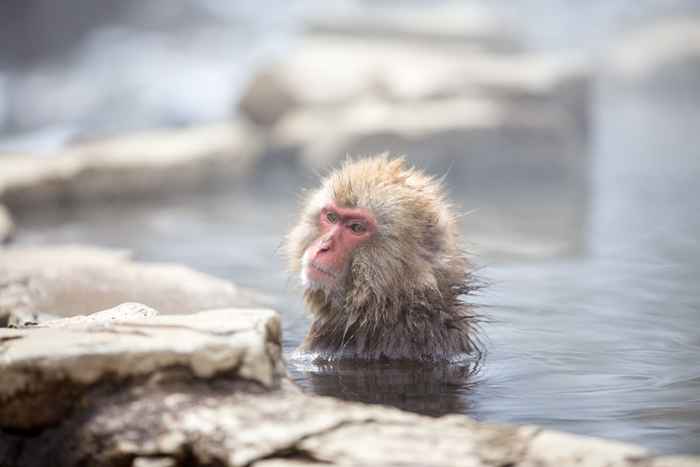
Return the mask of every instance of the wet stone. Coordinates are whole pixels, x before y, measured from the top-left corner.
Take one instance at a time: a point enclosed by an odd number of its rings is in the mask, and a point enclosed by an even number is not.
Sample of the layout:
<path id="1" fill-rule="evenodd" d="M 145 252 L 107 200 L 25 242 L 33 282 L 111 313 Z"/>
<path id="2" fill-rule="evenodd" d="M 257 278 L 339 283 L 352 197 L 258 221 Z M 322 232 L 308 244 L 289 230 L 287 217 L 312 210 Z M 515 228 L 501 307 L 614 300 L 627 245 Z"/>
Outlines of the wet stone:
<path id="1" fill-rule="evenodd" d="M 0 323 L 11 324 L 9 316 L 15 316 L 14 323 L 41 322 L 60 317 L 83 315 L 110 308 L 125 302 L 136 302 L 144 304 L 166 314 L 180 314 L 216 308 L 256 306 L 265 301 L 263 297 L 255 292 L 241 288 L 230 282 L 209 276 L 180 265 L 136 262 L 129 259 L 129 254 L 121 251 L 81 246 L 8 248 L 0 251 Z"/>
<path id="2" fill-rule="evenodd" d="M 0 329 L 0 372 L 3 376 L 0 386 L 0 429 L 35 429 L 59 422 L 91 387 L 102 383 L 117 384 L 128 380 L 177 369 L 189 378 L 214 378 L 222 373 L 270 388 L 278 386 L 282 373 L 279 318 L 275 312 L 262 309 L 223 309 L 178 316 L 158 316 L 156 311 L 139 304 L 124 304 L 115 308 L 86 316 L 50 321 L 43 325 L 20 329 Z"/>
<path id="3" fill-rule="evenodd" d="M 371 13 L 358 11 L 352 12 L 345 11 L 337 16 L 329 12 L 316 16 L 311 15 L 305 19 L 305 33 L 310 34 L 333 35 L 349 37 L 367 37 L 400 40 L 410 43 L 451 44 L 467 45 L 492 52 L 506 53 L 521 50 L 522 46 L 517 38 L 512 25 L 501 17 L 475 5 L 458 5 L 454 3 L 448 3 L 442 6 L 433 5 L 429 8 L 413 8 L 404 4 L 401 10 L 391 9 L 372 9 Z"/>
<path id="4" fill-rule="evenodd" d="M 389 39 L 314 34 L 306 36 L 295 50 L 284 60 L 261 69 L 241 97 L 240 109 L 246 117 L 263 127 L 272 128 L 285 117 L 297 110 L 338 108 L 353 104 L 363 98 L 376 98 L 396 103 L 467 98 L 499 98 L 508 100 L 514 105 L 531 102 L 540 103 L 564 112 L 574 121 L 582 139 L 588 134 L 590 72 L 582 60 L 576 57 L 526 54 L 495 54 L 459 45 L 437 45 L 425 42 L 415 43 Z"/>
<path id="5" fill-rule="evenodd" d="M 60 467 L 87 465 L 161 467 L 170 466 L 293 467 L 327 465 L 350 466 L 381 466 L 398 465 L 487 467 L 508 465 L 525 467 L 612 466 L 625 467 L 681 465 L 685 467 L 700 467 L 699 458 L 655 458 L 649 451 L 633 445 L 549 431 L 533 426 L 512 426 L 481 423 L 460 415 L 432 418 L 375 405 L 368 405 L 303 394 L 286 380 L 281 351 L 280 323 L 276 312 L 262 309 L 223 309 L 169 317 L 141 304 L 131 303 L 86 316 L 52 321 L 26 329 L 0 329 L 0 465 L 25 466 L 52 465 Z"/>
<path id="6" fill-rule="evenodd" d="M 76 143 L 48 157 L 37 157 L 32 154 L 4 154 L 0 159 L 0 200 L 11 207 L 21 207 L 102 200 L 129 199 L 140 199 L 171 194 L 241 181 L 249 172 L 249 168 L 260 150 L 260 142 L 254 130 L 244 123 L 233 121 L 214 125 L 172 130 L 155 130 L 106 139 Z"/>

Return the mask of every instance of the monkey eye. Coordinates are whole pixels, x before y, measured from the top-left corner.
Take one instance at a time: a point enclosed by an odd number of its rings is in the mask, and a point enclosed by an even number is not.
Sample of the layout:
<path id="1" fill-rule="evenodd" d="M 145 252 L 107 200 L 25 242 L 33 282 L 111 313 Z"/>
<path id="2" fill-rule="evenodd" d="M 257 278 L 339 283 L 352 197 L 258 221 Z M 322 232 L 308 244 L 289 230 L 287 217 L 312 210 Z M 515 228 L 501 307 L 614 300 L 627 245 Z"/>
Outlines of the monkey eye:
<path id="1" fill-rule="evenodd" d="M 355 223 L 351 223 L 349 227 L 350 227 L 351 231 L 356 234 L 361 234 L 366 232 L 367 231 L 367 227 L 363 224 L 358 222 L 353 222 Z"/>
<path id="2" fill-rule="evenodd" d="M 326 215 L 327 220 L 332 223 L 336 223 L 338 220 L 338 214 L 332 211 L 328 211 Z"/>

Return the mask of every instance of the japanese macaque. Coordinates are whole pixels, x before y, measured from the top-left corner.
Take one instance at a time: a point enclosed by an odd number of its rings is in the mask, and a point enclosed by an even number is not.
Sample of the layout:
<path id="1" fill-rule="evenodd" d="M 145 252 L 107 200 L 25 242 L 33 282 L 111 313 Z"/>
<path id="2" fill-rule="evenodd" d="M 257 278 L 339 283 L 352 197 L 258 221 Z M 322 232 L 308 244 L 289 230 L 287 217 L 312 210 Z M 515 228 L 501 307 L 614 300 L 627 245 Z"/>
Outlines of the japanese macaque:
<path id="1" fill-rule="evenodd" d="M 468 261 L 460 248 L 456 218 L 445 198 L 440 182 L 407 165 L 404 160 L 384 155 L 355 161 L 349 160 L 323 180 L 320 188 L 309 194 L 298 222 L 286 238 L 285 249 L 292 271 L 300 275 L 306 304 L 314 320 L 299 350 L 311 353 L 324 360 L 354 359 L 373 360 L 450 361 L 479 353 L 475 332 L 475 317 L 472 307 L 464 301 L 465 296 L 475 289 Z"/>

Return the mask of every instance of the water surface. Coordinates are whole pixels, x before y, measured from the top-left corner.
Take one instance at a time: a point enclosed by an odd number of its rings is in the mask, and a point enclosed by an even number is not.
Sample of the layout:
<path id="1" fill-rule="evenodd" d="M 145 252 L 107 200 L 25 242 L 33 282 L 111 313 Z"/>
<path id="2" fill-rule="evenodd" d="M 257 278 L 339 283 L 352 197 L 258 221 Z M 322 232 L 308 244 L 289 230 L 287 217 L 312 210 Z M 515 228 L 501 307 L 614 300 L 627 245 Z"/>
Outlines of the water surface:
<path id="1" fill-rule="evenodd" d="M 700 133 L 692 122 L 700 122 L 700 105 L 609 92 L 602 85 L 598 98 L 590 160 L 590 199 L 576 207 L 581 221 L 562 229 L 579 247 L 560 251 L 546 248 L 552 236 L 542 235 L 541 255 L 517 255 L 507 246 L 518 242 L 522 219 L 512 223 L 504 216 L 491 236 L 495 241 L 481 252 L 479 242 L 494 224 L 480 221 L 479 211 L 464 218 L 464 233 L 476 255 L 475 262 L 492 285 L 473 298 L 489 321 L 482 326 L 488 353 L 477 376 L 456 368 L 346 367 L 314 367 L 299 361 L 290 362 L 290 376 L 307 391 L 350 399 L 389 404 L 427 414 L 465 413 L 482 420 L 538 424 L 557 429 L 635 442 L 666 453 L 700 453 L 700 210 L 697 203 L 700 198 Z M 294 281 L 288 278 L 277 250 L 296 208 L 297 179 L 284 183 L 262 179 L 256 189 L 244 187 L 215 195 L 202 195 L 134 205 L 83 206 L 51 212 L 24 212 L 20 217 L 19 243 L 27 244 L 82 242 L 133 250 L 139 259 L 178 262 L 271 294 L 284 319 L 284 348 L 288 356 L 303 337 L 308 322 Z M 527 211 L 533 225 L 557 225 L 550 205 Z M 461 196 L 458 183 L 450 183 L 450 191 L 461 208 L 489 210 L 488 201 L 480 200 L 482 207 Z M 508 185 L 496 188 L 500 200 L 509 190 Z"/>

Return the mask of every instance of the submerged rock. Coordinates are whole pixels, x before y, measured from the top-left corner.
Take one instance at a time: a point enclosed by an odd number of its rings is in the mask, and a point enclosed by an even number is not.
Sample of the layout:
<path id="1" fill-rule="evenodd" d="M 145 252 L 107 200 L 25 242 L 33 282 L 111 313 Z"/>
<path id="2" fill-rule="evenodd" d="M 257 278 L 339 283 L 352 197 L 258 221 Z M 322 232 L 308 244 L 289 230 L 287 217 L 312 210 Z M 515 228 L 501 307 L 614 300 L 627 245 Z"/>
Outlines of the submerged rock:
<path id="1" fill-rule="evenodd" d="M 253 130 L 238 121 L 224 124 L 195 128 L 144 132 L 110 139 L 78 143 L 57 154 L 44 157 L 29 155 L 3 155 L 0 159 L 0 200 L 10 206 L 29 206 L 38 203 L 72 202 L 99 199 L 132 199 L 209 187 L 213 184 L 239 181 L 249 174 L 249 168 L 260 148 L 260 143 Z"/>
<path id="2" fill-rule="evenodd" d="M 4 206 L 0 204 L 0 246 L 5 243 L 11 240 L 14 234 L 15 227 L 11 216 L 8 210 Z"/>
<path id="3" fill-rule="evenodd" d="M 258 305 L 264 298 L 251 291 L 244 290 L 229 282 L 209 276 L 179 265 L 143 263 L 131 261 L 126 253 L 110 250 L 76 246 L 61 246 L 57 247 L 37 247 L 9 248 L 0 251 L 0 323 L 20 325 L 30 322 L 43 322 L 56 317 L 86 314 L 112 307 L 124 302 L 140 302 L 169 314 L 190 313 L 204 309 Z"/>

